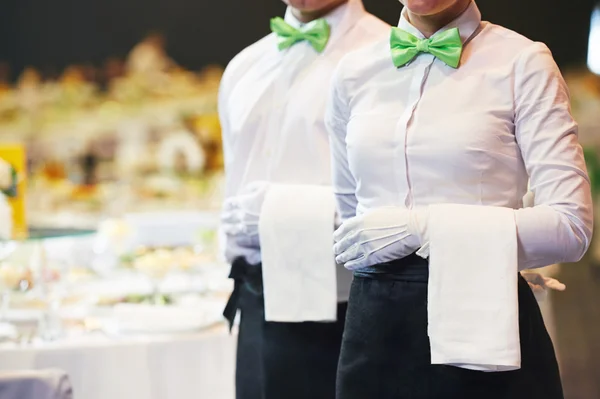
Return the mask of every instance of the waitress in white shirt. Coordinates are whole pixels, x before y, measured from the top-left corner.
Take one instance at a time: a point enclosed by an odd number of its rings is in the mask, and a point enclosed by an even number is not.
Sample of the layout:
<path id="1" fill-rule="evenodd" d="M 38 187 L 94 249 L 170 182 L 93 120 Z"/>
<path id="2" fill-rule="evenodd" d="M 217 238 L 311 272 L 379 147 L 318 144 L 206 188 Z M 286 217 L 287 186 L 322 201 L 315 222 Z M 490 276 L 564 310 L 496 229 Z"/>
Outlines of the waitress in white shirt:
<path id="1" fill-rule="evenodd" d="M 223 131 L 226 178 L 226 198 L 222 218 L 222 229 L 226 234 L 226 257 L 232 264 L 231 278 L 235 279 L 235 288 L 224 314 L 232 324 L 237 311 L 241 311 L 237 353 L 236 392 L 237 399 L 332 399 L 335 395 L 335 381 L 351 276 L 342 266 L 336 266 L 332 246 L 332 236 L 334 229 L 335 201 L 331 186 L 330 156 L 328 135 L 324 125 L 324 111 L 332 74 L 340 58 L 348 52 L 389 36 L 390 27 L 365 11 L 361 0 L 285 0 L 290 5 L 284 18 L 274 18 L 271 24 L 273 33 L 247 48 L 234 58 L 226 69 L 220 88 L 219 110 Z"/>
<path id="2" fill-rule="evenodd" d="M 336 72 L 326 122 L 330 131 L 334 190 L 343 223 L 334 235 L 337 260 L 356 273 L 350 295 L 338 374 L 337 399 L 427 399 L 440 398 L 557 399 L 563 396 L 554 350 L 532 292 L 518 271 L 556 263 L 578 261 L 588 249 L 592 230 L 592 206 L 589 181 L 570 108 L 567 88 L 548 48 L 500 26 L 484 22 L 475 3 L 470 0 L 400 0 L 405 6 L 398 26 L 389 39 L 344 56 Z M 529 180 L 536 200 L 533 207 L 523 208 L 522 200 Z"/>

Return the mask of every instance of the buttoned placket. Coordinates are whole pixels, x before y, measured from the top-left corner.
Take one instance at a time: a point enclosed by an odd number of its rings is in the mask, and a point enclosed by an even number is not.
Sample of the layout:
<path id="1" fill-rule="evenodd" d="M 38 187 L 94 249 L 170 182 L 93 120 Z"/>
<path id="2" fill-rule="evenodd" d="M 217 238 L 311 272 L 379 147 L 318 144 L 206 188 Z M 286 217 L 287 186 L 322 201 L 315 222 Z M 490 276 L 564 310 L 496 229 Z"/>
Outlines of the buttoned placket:
<path id="1" fill-rule="evenodd" d="M 272 65 L 273 72 L 270 72 L 270 80 L 265 86 L 250 93 L 239 93 L 249 98 L 254 97 L 250 112 L 268 113 L 262 119 L 256 131 L 244 133 L 254 135 L 251 146 L 251 148 L 244 149 L 251 154 L 254 154 L 267 160 L 264 164 L 264 169 L 258 173 L 263 181 L 268 174 L 268 163 L 273 151 L 273 138 L 271 133 L 275 125 L 279 120 L 278 118 L 281 113 L 281 100 L 278 101 L 278 92 L 280 86 L 280 82 L 285 71 L 285 52 L 279 52 L 272 54 L 276 58 L 261 60 L 266 66 Z M 256 180 L 256 166 L 252 168 L 247 167 L 243 173 L 241 181 L 246 182 Z"/>
<path id="2" fill-rule="evenodd" d="M 266 128 L 268 133 L 263 150 L 264 155 L 268 161 L 267 174 L 268 181 L 271 181 L 274 170 L 274 162 L 276 158 L 273 153 L 279 148 L 282 137 L 281 129 L 288 97 L 294 82 L 299 72 L 313 59 L 313 55 L 306 50 L 312 50 L 312 48 L 308 49 L 302 47 L 311 45 L 306 42 L 301 42 L 284 51 L 279 69 L 279 73 L 274 82 L 273 94 L 271 100 L 270 111 Z"/>
<path id="3" fill-rule="evenodd" d="M 422 96 L 425 84 L 432 66 L 435 62 L 435 57 L 430 54 L 421 54 L 405 66 L 400 68 L 398 73 L 406 73 L 406 69 L 412 64 L 412 76 L 410 86 L 408 93 L 408 99 L 406 108 L 399 118 L 395 131 L 396 141 L 396 149 L 394 158 L 396 175 L 396 180 L 399 198 L 397 203 L 403 203 L 410 209 L 414 204 L 412 185 L 410 174 L 410 161 L 408 157 L 408 144 L 411 125 L 420 100 Z M 403 199 L 402 193 L 406 193 Z"/>
<path id="4" fill-rule="evenodd" d="M 290 58 L 283 55 L 280 63 L 278 76 L 274 79 L 273 86 L 272 95 L 271 95 L 267 122 L 265 127 L 267 132 L 265 143 L 262 149 L 263 155 L 268 161 L 267 174 L 271 175 L 271 165 L 273 154 L 274 145 L 276 145 L 276 132 L 274 132 L 276 126 L 280 126 L 284 105 L 282 97 L 282 81 L 284 77 L 286 69 L 286 61 Z"/>

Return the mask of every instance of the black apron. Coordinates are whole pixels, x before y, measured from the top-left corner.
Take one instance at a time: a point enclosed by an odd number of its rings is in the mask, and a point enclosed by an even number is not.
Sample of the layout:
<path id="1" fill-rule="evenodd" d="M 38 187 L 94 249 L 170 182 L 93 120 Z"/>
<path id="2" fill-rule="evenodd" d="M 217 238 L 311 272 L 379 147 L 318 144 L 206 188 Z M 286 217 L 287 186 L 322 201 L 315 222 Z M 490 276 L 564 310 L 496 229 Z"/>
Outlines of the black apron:
<path id="1" fill-rule="evenodd" d="M 261 265 L 249 265 L 242 257 L 233 262 L 230 277 L 235 280 L 234 290 L 224 311 L 224 315 L 232 325 L 238 308 L 241 314 L 238 338 L 236 369 L 236 399 L 334 399 L 336 375 L 347 305 L 343 303 L 338 304 L 338 321 L 330 323 L 319 323 L 313 322 L 293 323 L 265 322 Z"/>
<path id="2" fill-rule="evenodd" d="M 337 399 L 563 399 L 562 387 L 553 346 L 544 324 L 537 302 L 526 281 L 519 275 L 518 289 L 520 334 L 522 365 L 521 370 L 492 373 L 468 370 L 450 366 L 430 364 L 430 349 L 427 331 L 428 262 L 412 254 L 404 259 L 380 265 L 355 273 L 351 291 L 337 379 Z"/>

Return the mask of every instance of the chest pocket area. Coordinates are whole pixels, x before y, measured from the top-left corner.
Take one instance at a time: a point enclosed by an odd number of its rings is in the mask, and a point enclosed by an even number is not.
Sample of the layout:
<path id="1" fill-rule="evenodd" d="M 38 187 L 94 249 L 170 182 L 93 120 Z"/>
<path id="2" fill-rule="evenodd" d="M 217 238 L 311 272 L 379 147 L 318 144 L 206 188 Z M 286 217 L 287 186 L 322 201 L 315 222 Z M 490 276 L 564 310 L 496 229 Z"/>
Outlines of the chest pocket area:
<path id="1" fill-rule="evenodd" d="M 372 178 L 393 172 L 388 168 L 397 163 L 393 161 L 400 156 L 403 160 L 404 152 L 399 150 L 399 146 L 404 146 L 404 137 L 398 137 L 397 128 L 399 119 L 396 115 L 372 114 L 360 114 L 352 117 L 348 124 L 346 139 L 349 166 L 352 173 L 358 180 Z"/>
<path id="2" fill-rule="evenodd" d="M 229 123 L 233 134 L 238 134 L 243 131 L 254 131 L 259 128 L 267 116 L 272 100 L 272 84 L 265 88 L 260 92 L 252 96 L 246 95 L 251 90 L 251 87 L 237 86 L 228 102 L 228 111 Z"/>

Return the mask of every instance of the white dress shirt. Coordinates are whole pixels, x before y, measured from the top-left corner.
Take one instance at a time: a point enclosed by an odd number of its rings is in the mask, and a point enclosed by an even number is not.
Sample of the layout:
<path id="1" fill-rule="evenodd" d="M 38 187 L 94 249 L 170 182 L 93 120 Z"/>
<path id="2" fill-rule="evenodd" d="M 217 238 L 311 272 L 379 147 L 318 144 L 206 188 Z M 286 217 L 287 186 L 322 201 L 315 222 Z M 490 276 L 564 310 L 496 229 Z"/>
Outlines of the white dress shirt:
<path id="1" fill-rule="evenodd" d="M 589 181 L 581 148 L 577 139 L 577 126 L 570 113 L 568 90 L 548 48 L 500 26 L 482 21 L 477 5 L 473 2 L 462 15 L 443 29 L 458 27 L 465 46 L 459 67 L 455 70 L 430 54 L 422 53 L 406 66 L 395 69 L 391 59 L 389 39 L 349 54 L 341 61 L 336 73 L 326 120 L 331 133 L 333 185 L 343 220 L 373 208 L 389 206 L 404 206 L 412 210 L 436 204 L 458 204 L 514 208 L 519 248 L 519 270 L 581 259 L 588 247 L 592 230 L 592 205 Z M 420 38 L 424 37 L 402 14 L 399 27 Z M 535 206 L 522 210 L 529 178 L 531 190 L 535 195 Z"/>
<path id="2" fill-rule="evenodd" d="M 324 51 L 319 55 L 308 42 L 300 42 L 283 51 L 278 50 L 276 34 L 270 34 L 244 50 L 231 61 L 226 70 L 222 80 L 219 98 L 219 111 L 221 120 L 226 172 L 226 197 L 236 196 L 250 183 L 257 181 L 292 184 L 331 185 L 330 155 L 328 136 L 324 123 L 324 110 L 332 75 L 339 60 L 350 51 L 389 35 L 390 26 L 366 12 L 360 0 L 351 0 L 325 17 L 331 28 L 331 36 Z M 228 257 L 243 256 L 251 263 L 260 263 L 260 250 L 247 248 L 234 248 Z M 298 28 L 302 25 L 288 8 L 285 18 L 286 23 Z"/>

